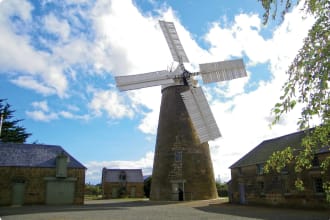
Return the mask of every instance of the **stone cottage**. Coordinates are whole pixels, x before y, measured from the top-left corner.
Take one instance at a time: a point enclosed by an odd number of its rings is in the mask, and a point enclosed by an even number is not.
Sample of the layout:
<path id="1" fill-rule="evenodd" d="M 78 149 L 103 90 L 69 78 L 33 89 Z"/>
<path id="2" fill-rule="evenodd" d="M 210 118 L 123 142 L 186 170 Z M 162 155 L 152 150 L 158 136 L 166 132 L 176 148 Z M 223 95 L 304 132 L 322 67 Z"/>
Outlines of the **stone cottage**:
<path id="1" fill-rule="evenodd" d="M 142 171 L 141 169 L 109 169 L 103 168 L 102 173 L 102 189 L 104 198 L 119 198 L 123 197 L 138 198 L 144 198 L 144 183 Z"/>
<path id="2" fill-rule="evenodd" d="M 0 205 L 46 204 L 83 204 L 84 196 L 85 172 L 86 168 L 79 162 L 59 146 L 32 144 L 0 143 Z"/>
<path id="3" fill-rule="evenodd" d="M 273 172 L 265 175 L 263 168 L 265 163 L 269 158 L 273 152 L 282 150 L 290 146 L 297 155 L 301 149 L 301 142 L 307 131 L 301 131 L 295 133 L 264 141 L 236 162 L 230 167 L 232 178 L 229 183 L 230 201 L 235 203 L 248 204 L 264 204 L 290 206 L 305 207 L 327 207 L 325 194 L 322 186 L 324 181 L 330 180 L 329 175 L 330 171 L 325 173 L 321 172 L 320 164 L 325 158 L 330 157 L 329 147 L 325 147 L 315 154 L 312 163 L 313 167 L 309 170 L 302 172 L 299 177 L 304 181 L 305 191 L 296 191 L 295 182 L 297 175 L 294 170 L 293 162 L 279 173 Z"/>

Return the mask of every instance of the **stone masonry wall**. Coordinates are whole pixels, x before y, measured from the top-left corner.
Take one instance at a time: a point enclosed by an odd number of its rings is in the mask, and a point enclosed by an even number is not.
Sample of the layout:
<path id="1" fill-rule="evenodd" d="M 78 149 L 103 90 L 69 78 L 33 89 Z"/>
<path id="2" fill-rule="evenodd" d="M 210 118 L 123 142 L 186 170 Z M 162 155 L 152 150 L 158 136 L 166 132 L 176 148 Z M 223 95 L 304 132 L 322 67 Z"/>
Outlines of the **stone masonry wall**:
<path id="1" fill-rule="evenodd" d="M 55 177 L 56 173 L 56 168 L 38 168 L 16 167 L 0 167 L 0 205 L 11 205 L 12 197 L 12 192 L 13 182 L 18 181 L 25 181 L 25 191 L 24 204 L 45 204 L 46 198 L 46 181 L 43 179 L 46 177 Z M 68 177 L 73 177 L 77 178 L 75 189 L 74 204 L 83 204 L 84 200 L 85 169 L 78 169 L 68 168 Z"/>
<path id="2" fill-rule="evenodd" d="M 126 192 L 123 196 L 122 194 L 121 197 L 131 197 L 131 188 L 135 187 L 135 198 L 143 198 L 144 196 L 144 183 L 135 183 L 131 182 L 133 183 L 126 183 Z M 116 198 L 117 198 L 121 195 L 118 194 L 118 196 L 112 195 L 113 189 L 120 190 L 118 189 L 122 186 L 118 183 L 111 183 L 107 182 L 102 184 L 103 188 L 103 197 L 107 199 Z"/>
<path id="3" fill-rule="evenodd" d="M 293 167 L 289 167 L 287 171 L 279 174 L 275 173 L 269 174 L 257 174 L 257 170 L 256 165 L 250 165 L 252 166 L 240 167 L 240 172 L 238 168 L 231 169 L 231 174 L 232 178 L 230 184 L 231 191 L 229 195 L 232 202 L 236 203 L 240 203 L 242 198 L 240 194 L 241 189 L 244 184 L 244 193 L 245 203 L 250 204 L 263 204 L 298 207 L 307 207 L 311 208 L 316 207 L 330 208 L 330 205 L 326 202 L 325 193 L 320 193 L 315 191 L 315 178 L 320 178 L 324 181 L 330 180 L 329 172 L 321 172 L 320 167 L 314 167 L 307 171 L 302 172 L 299 176 L 303 181 L 304 183 L 305 190 L 300 192 L 295 187 L 295 180 L 297 177 Z M 320 162 L 330 156 L 329 152 L 328 154 L 318 155 Z"/>

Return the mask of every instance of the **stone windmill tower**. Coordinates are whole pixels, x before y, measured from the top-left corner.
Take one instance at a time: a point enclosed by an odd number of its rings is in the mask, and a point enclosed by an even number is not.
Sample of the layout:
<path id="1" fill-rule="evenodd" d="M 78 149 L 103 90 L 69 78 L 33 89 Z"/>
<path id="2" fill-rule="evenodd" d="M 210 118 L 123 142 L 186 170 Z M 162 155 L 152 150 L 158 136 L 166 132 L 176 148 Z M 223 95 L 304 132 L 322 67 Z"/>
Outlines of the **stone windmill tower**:
<path id="1" fill-rule="evenodd" d="M 160 21 L 160 26 L 163 32 L 172 55 L 173 59 L 178 62 L 177 68 L 172 72 L 165 70 L 135 75 L 119 76 L 115 78 L 117 87 L 122 91 L 162 85 L 162 97 L 159 120 L 152 177 L 150 200 L 199 200 L 216 198 L 217 194 L 215 185 L 215 181 L 208 142 L 221 136 L 215 120 L 202 89 L 196 86 L 196 82 L 192 77 L 200 74 L 204 83 L 224 81 L 246 76 L 244 65 L 242 59 L 203 64 L 199 64 L 200 72 L 190 72 L 186 70 L 183 63 L 189 61 L 184 51 L 176 31 L 174 24 L 171 22 Z"/>

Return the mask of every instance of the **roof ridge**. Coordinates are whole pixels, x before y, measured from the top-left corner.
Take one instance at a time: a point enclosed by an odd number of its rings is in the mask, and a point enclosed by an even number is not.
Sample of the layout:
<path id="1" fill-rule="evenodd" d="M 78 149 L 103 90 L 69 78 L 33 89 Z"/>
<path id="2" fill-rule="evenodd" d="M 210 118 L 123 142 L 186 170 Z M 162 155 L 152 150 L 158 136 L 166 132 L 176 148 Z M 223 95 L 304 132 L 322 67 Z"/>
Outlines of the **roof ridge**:
<path id="1" fill-rule="evenodd" d="M 61 146 L 59 145 L 34 144 L 14 143 L 0 143 L 0 166 L 27 167 L 55 167 L 55 161 L 56 157 L 60 152 L 64 152 L 70 159 L 68 163 L 68 167 L 77 168 L 82 168 L 86 169 L 87 168 Z"/>
<path id="2" fill-rule="evenodd" d="M 245 163 L 243 162 L 251 157 L 251 155 L 252 155 L 259 152 L 259 154 L 262 154 L 260 153 L 263 149 L 265 153 L 266 149 L 267 150 L 274 148 L 274 146 L 271 146 L 271 144 L 281 142 L 281 140 L 288 140 L 285 142 L 289 142 L 293 140 L 293 138 L 297 136 L 297 135 L 301 135 L 305 134 L 312 129 L 308 129 L 306 130 L 298 131 L 288 134 L 277 137 L 272 138 L 265 140 L 264 140 L 261 142 L 255 147 L 248 152 L 242 157 L 237 161 L 230 166 L 229 168 L 233 168 L 238 166 L 240 164 Z M 279 145 L 277 146 L 282 147 L 284 146 L 279 146 Z M 260 155 L 258 156 L 261 157 Z M 253 159 L 256 160 L 258 159 Z"/>

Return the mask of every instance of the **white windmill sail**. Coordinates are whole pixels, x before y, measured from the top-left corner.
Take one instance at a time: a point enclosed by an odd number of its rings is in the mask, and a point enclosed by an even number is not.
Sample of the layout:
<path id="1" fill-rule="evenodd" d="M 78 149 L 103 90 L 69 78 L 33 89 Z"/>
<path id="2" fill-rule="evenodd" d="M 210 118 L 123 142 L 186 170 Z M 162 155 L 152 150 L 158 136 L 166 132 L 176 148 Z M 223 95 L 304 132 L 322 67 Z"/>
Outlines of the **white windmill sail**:
<path id="1" fill-rule="evenodd" d="M 197 87 L 181 93 L 182 98 L 187 110 L 189 115 L 196 130 L 201 143 L 207 142 L 207 141 L 215 139 L 221 136 L 220 132 L 212 113 L 206 98 L 201 88 Z"/>
<path id="2" fill-rule="evenodd" d="M 247 75 L 242 58 L 237 60 L 234 60 L 217 62 L 211 63 L 201 64 L 199 65 L 200 69 L 200 73 L 202 77 L 203 81 L 203 83 L 209 83 L 213 82 L 226 81 L 238 78 L 247 76 Z"/>
<path id="3" fill-rule="evenodd" d="M 171 72 L 164 70 L 136 75 L 120 76 L 115 77 L 116 84 L 120 91 L 123 91 L 161 85 L 166 87 L 176 85 L 189 85 L 190 89 L 188 91 L 181 93 L 185 106 L 195 128 L 201 143 L 221 137 L 221 135 L 205 96 L 201 88 L 194 88 L 191 84 L 193 76 L 200 74 L 202 77 L 204 83 L 225 81 L 247 76 L 243 61 L 242 59 L 210 63 L 200 64 L 200 72 L 192 73 L 185 69 L 183 63 L 189 61 L 183 48 L 173 22 L 159 21 L 159 23 L 165 37 L 174 61 L 180 62 L 175 71 Z"/>
<path id="4" fill-rule="evenodd" d="M 137 89 L 148 87 L 157 86 L 165 84 L 175 83 L 173 77 L 169 71 L 165 70 L 162 71 L 159 71 L 141 74 L 136 75 L 118 76 L 115 77 L 116 84 L 120 91 L 123 91 Z"/>
<path id="5" fill-rule="evenodd" d="M 189 61 L 184 50 L 182 45 L 180 41 L 176 30 L 173 22 L 158 21 L 165 37 L 170 50 L 174 61 L 176 61 L 180 63 L 185 62 L 189 62 Z"/>

